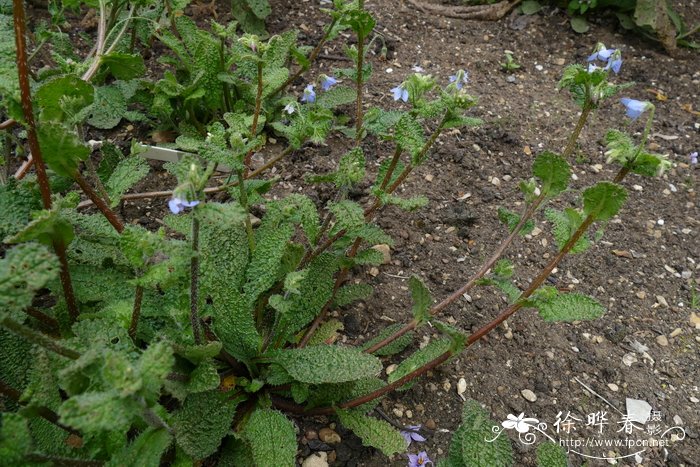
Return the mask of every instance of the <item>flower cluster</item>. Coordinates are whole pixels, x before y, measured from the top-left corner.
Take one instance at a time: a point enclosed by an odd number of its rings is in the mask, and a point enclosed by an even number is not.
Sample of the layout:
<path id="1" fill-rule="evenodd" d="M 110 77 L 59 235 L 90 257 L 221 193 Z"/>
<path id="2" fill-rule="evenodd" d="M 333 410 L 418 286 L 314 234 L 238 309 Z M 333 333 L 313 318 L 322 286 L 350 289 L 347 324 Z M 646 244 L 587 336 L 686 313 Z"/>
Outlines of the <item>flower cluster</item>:
<path id="1" fill-rule="evenodd" d="M 301 98 L 301 102 L 306 103 L 314 103 L 316 100 L 316 95 L 315 88 L 314 84 L 308 84 L 304 90 Z M 338 80 L 332 76 L 321 75 L 319 79 L 320 86 L 323 91 L 327 91 L 333 87 L 334 85 L 338 84 Z M 285 109 L 289 114 L 293 113 L 293 108 L 289 108 L 285 107 Z"/>
<path id="2" fill-rule="evenodd" d="M 420 442 L 426 441 L 426 438 L 420 434 L 421 425 L 416 425 L 412 426 L 407 426 L 406 429 L 400 432 L 406 441 L 408 447 L 413 441 Z M 408 454 L 408 467 L 418 467 L 425 466 L 429 464 L 433 464 L 426 451 L 422 451 L 417 454 Z"/>
<path id="3" fill-rule="evenodd" d="M 412 67 L 416 73 L 400 84 L 390 90 L 395 101 L 399 101 L 408 102 L 409 98 L 414 100 L 419 100 L 422 95 L 434 86 L 435 80 L 429 75 L 422 75 L 421 72 L 425 70 L 418 66 Z M 462 91 L 463 87 L 469 82 L 469 76 L 467 71 L 463 70 L 459 70 L 453 75 L 449 76 L 449 83 L 458 91 Z"/>
<path id="4" fill-rule="evenodd" d="M 589 73 L 599 69 L 610 70 L 617 74 L 619 73 L 622 65 L 621 52 L 616 49 L 608 49 L 602 44 L 598 44 L 595 52 L 587 58 L 589 64 L 588 69 Z M 599 61 L 607 63 L 604 67 L 600 67 L 594 63 L 595 61 Z"/>

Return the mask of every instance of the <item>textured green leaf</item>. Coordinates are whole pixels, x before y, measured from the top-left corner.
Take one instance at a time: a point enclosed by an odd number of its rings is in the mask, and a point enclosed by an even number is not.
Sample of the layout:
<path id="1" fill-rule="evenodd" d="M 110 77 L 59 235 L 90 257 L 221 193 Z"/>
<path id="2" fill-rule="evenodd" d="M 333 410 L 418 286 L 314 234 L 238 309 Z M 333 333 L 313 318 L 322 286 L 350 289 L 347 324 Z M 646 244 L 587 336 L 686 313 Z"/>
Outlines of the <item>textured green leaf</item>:
<path id="1" fill-rule="evenodd" d="M 308 268 L 308 272 L 298 287 L 300 293 L 290 296 L 286 302 L 287 313 L 282 314 L 278 328 L 283 335 L 291 336 L 303 328 L 313 320 L 323 307 L 332 297 L 335 282 L 334 274 L 338 267 L 338 259 L 331 254 L 322 254 L 312 261 Z"/>
<path id="2" fill-rule="evenodd" d="M 0 347 L 2 350 L 2 358 L 0 358 L 0 379 L 13 388 L 19 391 L 23 391 L 28 380 L 32 375 L 32 361 L 25 356 L 30 355 L 33 346 L 24 339 L 11 332 L 0 327 Z M 8 410 L 16 408 L 8 401 L 4 402 Z"/>
<path id="3" fill-rule="evenodd" d="M 432 297 L 430 291 L 418 276 L 413 275 L 409 280 L 409 289 L 411 293 L 413 302 L 412 312 L 415 320 L 419 323 L 424 322 L 428 317 L 430 308 L 432 304 Z"/>
<path id="4" fill-rule="evenodd" d="M 393 355 L 402 351 L 411 344 L 413 337 L 413 333 L 409 332 L 373 353 L 374 355 L 383 356 Z M 361 346 L 361 350 L 365 350 L 382 341 L 403 327 L 402 323 L 395 323 L 382 330 L 378 335 Z"/>
<path id="5" fill-rule="evenodd" d="M 339 288 L 335 295 L 334 302 L 335 306 L 340 307 L 346 306 L 358 300 L 363 300 L 369 297 L 373 292 L 373 287 L 368 284 L 349 284 Z"/>
<path id="6" fill-rule="evenodd" d="M 164 383 L 165 390 L 171 394 L 177 399 L 182 401 L 186 399 L 188 395 L 195 393 L 199 393 L 217 389 L 220 383 L 220 378 L 215 364 L 211 360 L 207 360 L 200 363 L 189 375 L 188 381 L 182 381 L 171 379 L 166 379 Z"/>
<path id="7" fill-rule="evenodd" d="M 498 210 L 498 216 L 500 221 L 505 224 L 508 228 L 509 232 L 512 232 L 517 226 L 521 220 L 521 216 L 505 208 L 499 207 Z M 522 227 L 520 231 L 520 235 L 527 235 L 533 231 L 535 225 L 533 220 L 529 218 Z"/>
<path id="8" fill-rule="evenodd" d="M 136 439 L 116 453 L 113 456 L 106 465 L 109 467 L 127 467 L 156 466 L 160 465 L 160 461 L 162 456 L 169 446 L 172 441 L 172 436 L 164 429 L 157 429 L 149 428 L 138 436 Z"/>
<path id="9" fill-rule="evenodd" d="M 112 52 L 101 57 L 100 63 L 108 68 L 111 73 L 115 78 L 123 80 L 129 80 L 143 76 L 146 71 L 144 60 L 140 55 L 115 52 Z"/>
<path id="10" fill-rule="evenodd" d="M 385 386 L 387 384 L 378 377 L 372 377 L 343 383 L 324 384 L 313 386 L 310 392 L 307 406 L 311 408 L 316 407 L 323 407 L 335 405 L 341 402 L 348 401 L 365 395 Z M 357 407 L 356 411 L 361 409 L 365 412 L 372 410 L 381 400 L 381 396 L 372 401 Z"/>
<path id="11" fill-rule="evenodd" d="M 567 467 L 569 465 L 566 452 L 563 447 L 550 441 L 548 441 L 540 444 L 537 448 L 537 463 L 538 467 Z"/>
<path id="12" fill-rule="evenodd" d="M 357 98 L 356 89 L 344 86 L 336 86 L 326 91 L 318 94 L 318 97 L 316 102 L 319 106 L 331 109 L 343 105 L 355 102 Z"/>
<path id="13" fill-rule="evenodd" d="M 115 207 L 120 203 L 121 197 L 124 193 L 130 189 L 145 177 L 149 171 L 148 163 L 143 158 L 136 156 L 131 156 L 120 161 L 111 174 L 105 185 L 108 194 L 111 201 L 111 207 Z"/>
<path id="14" fill-rule="evenodd" d="M 609 182 L 599 182 L 596 185 L 585 190 L 583 194 L 584 206 L 584 214 L 587 216 L 592 216 L 594 220 L 607 220 L 613 217 L 619 210 L 624 203 L 627 197 L 627 192 L 622 186 Z"/>
<path id="15" fill-rule="evenodd" d="M 94 102 L 90 110 L 90 116 L 87 121 L 88 124 L 100 129 L 111 129 L 118 125 L 127 110 L 127 100 L 117 86 L 111 85 L 95 88 Z"/>
<path id="16" fill-rule="evenodd" d="M 336 203 L 329 204 L 329 209 L 335 216 L 336 222 L 330 233 L 331 236 L 342 230 L 350 230 L 361 227 L 365 224 L 364 215 L 364 209 L 356 202 L 348 200 L 344 200 Z"/>
<path id="17" fill-rule="evenodd" d="M 250 302 L 234 290 L 229 290 L 227 295 L 219 296 L 212 306 L 213 326 L 216 334 L 222 342 L 225 350 L 239 360 L 248 361 L 257 355 L 262 342 L 262 339 L 255 326 L 254 314 Z"/>
<path id="18" fill-rule="evenodd" d="M 24 465 L 24 456 L 30 452 L 32 447 L 32 440 L 30 431 L 26 419 L 20 415 L 15 413 L 2 413 L 0 420 L 0 464 L 8 466 L 17 465 Z"/>
<path id="19" fill-rule="evenodd" d="M 461 459 L 464 465 L 479 467 L 507 467 L 513 465 L 513 455 L 511 443 L 507 436 L 501 436 L 491 443 L 486 441 L 494 438 L 492 427 L 498 425 L 490 419 L 488 414 L 476 401 L 468 400 L 464 406 L 462 417 L 461 433 L 457 444 L 461 449 Z M 449 451 L 452 455 L 452 446 Z"/>
<path id="20" fill-rule="evenodd" d="M 88 392 L 71 397 L 62 404 L 58 411 L 61 422 L 74 428 L 90 433 L 111 430 L 119 431 L 128 429 L 134 418 L 140 415 L 141 409 L 133 399 L 121 399 L 115 390 L 111 392 Z"/>
<path id="21" fill-rule="evenodd" d="M 361 411 L 337 409 L 336 413 L 342 424 L 351 430 L 362 439 L 363 445 L 378 448 L 385 456 L 391 456 L 396 453 L 405 451 L 406 447 L 406 443 L 400 432 L 387 422 L 366 416 Z"/>
<path id="22" fill-rule="evenodd" d="M 642 152 L 635 159 L 632 165 L 632 171 L 637 174 L 650 177 L 662 175 L 672 164 L 664 155 Z"/>
<path id="23" fill-rule="evenodd" d="M 177 444 L 189 455 L 197 460 L 205 458 L 217 450 L 223 438 L 230 430 L 237 406 L 242 399 L 231 399 L 229 394 L 216 391 L 203 392 L 189 395 L 180 409 L 173 414 L 173 427 Z"/>
<path id="24" fill-rule="evenodd" d="M 429 205 L 429 199 L 425 196 L 421 195 L 408 198 L 403 198 L 393 195 L 384 194 L 380 196 L 380 200 L 383 205 L 394 205 L 406 211 L 415 211 Z"/>
<path id="25" fill-rule="evenodd" d="M 94 99 L 94 90 L 92 85 L 74 75 L 66 75 L 51 80 L 44 83 L 39 87 L 34 95 L 34 99 L 37 106 L 41 113 L 42 122 L 50 120 L 61 121 L 77 113 L 84 108 L 92 104 Z"/>
<path id="26" fill-rule="evenodd" d="M 294 424 L 281 413 L 277 411 L 268 409 L 257 409 L 251 415 L 241 434 L 250 447 L 256 466 L 268 466 L 291 467 L 295 466 L 295 459 L 297 447 L 296 438 L 296 430 Z"/>
<path id="27" fill-rule="evenodd" d="M 567 188 L 571 175 L 571 170 L 568 163 L 560 155 L 550 152 L 544 152 L 538 155 L 533 165 L 533 174 L 540 179 L 542 186 L 541 190 L 545 197 L 551 198 L 556 196 Z"/>
<path id="28" fill-rule="evenodd" d="M 139 371 L 143 388 L 141 393 L 147 402 L 154 404 L 159 396 L 160 389 L 173 366 L 175 362 L 172 347 L 164 341 L 155 343 L 151 343 L 148 347 L 142 354 L 139 360 Z"/>
<path id="29" fill-rule="evenodd" d="M 33 243 L 18 246 L 9 250 L 4 259 L 0 260 L 0 309 L 0 313 L 9 311 L 14 312 L 23 310 L 30 305 L 35 293 L 58 276 L 59 266 L 58 260 L 45 246 Z"/>
<path id="30" fill-rule="evenodd" d="M 425 144 L 424 131 L 423 126 L 412 116 L 408 114 L 404 114 L 397 123 L 395 129 L 395 136 L 396 144 L 411 155 L 411 162 L 413 166 L 420 164 L 422 161 L 418 159 Z"/>
<path id="31" fill-rule="evenodd" d="M 575 293 L 561 293 L 549 300 L 535 300 L 534 304 L 538 309 L 540 316 L 546 321 L 563 321 L 568 322 L 580 320 L 586 320 L 597 319 L 605 313 L 605 308 L 597 301 L 591 297 L 583 294 Z"/>
<path id="32" fill-rule="evenodd" d="M 563 211 L 559 211 L 549 208 L 545 210 L 545 216 L 553 225 L 553 235 L 560 251 L 579 227 L 583 221 L 581 214 L 576 210 L 571 208 L 567 208 Z M 572 254 L 577 254 L 587 250 L 591 244 L 589 238 L 584 234 L 579 239 L 569 253 Z"/>
<path id="33" fill-rule="evenodd" d="M 309 384 L 340 383 L 377 375 L 381 370 L 382 366 L 380 361 L 375 357 L 367 354 L 355 348 L 336 346 L 321 345 L 297 349 L 281 350 L 272 355 L 272 361 L 285 369 L 295 380 Z"/>
<path id="34" fill-rule="evenodd" d="M 251 303 L 257 300 L 259 296 L 273 286 L 278 279 L 281 266 L 284 255 L 287 250 L 287 245 L 294 233 L 294 227 L 288 223 L 281 223 L 267 215 L 255 234 L 256 246 L 249 264 L 246 270 L 246 282 L 244 286 L 244 292 Z"/>
<path id="35" fill-rule="evenodd" d="M 86 159 L 90 153 L 90 149 L 79 140 L 76 134 L 68 130 L 58 123 L 52 122 L 45 122 L 38 127 L 38 136 L 44 160 L 51 170 L 64 177 L 72 178 L 78 170 L 80 162 Z"/>
<path id="36" fill-rule="evenodd" d="M 422 349 L 418 350 L 399 364 L 395 371 L 390 374 L 388 378 L 388 383 L 390 384 L 402 378 L 443 354 L 451 349 L 453 340 L 441 338 L 430 342 L 427 346 Z"/>
<path id="37" fill-rule="evenodd" d="M 590 28 L 589 24 L 585 17 L 581 16 L 573 16 L 570 21 L 571 26 L 574 31 L 580 34 L 587 32 Z"/>
<path id="38" fill-rule="evenodd" d="M 72 225 L 63 217 L 59 206 L 55 205 L 50 211 L 46 210 L 37 211 L 33 212 L 32 221 L 26 225 L 12 236 L 5 239 L 5 243 L 20 243 L 33 241 L 52 246 L 54 241 L 61 241 L 66 245 L 70 244 L 74 237 L 74 230 Z"/>
<path id="39" fill-rule="evenodd" d="M 31 212 L 41 208 L 38 199 L 30 188 L 28 184 L 19 182 L 13 177 L 4 184 L 0 184 L 0 240 L 4 239 L 8 236 L 14 234 L 29 222 Z"/>
<path id="40" fill-rule="evenodd" d="M 527 0 L 523 2 L 522 7 L 523 14 L 528 15 L 532 15 L 538 12 L 543 8 L 539 1 L 535 0 Z"/>
<path id="41" fill-rule="evenodd" d="M 369 12 L 361 9 L 350 10 L 346 15 L 343 16 L 341 23 L 346 24 L 362 38 L 366 38 L 369 33 L 373 30 L 376 23 L 374 19 Z"/>
<path id="42" fill-rule="evenodd" d="M 362 181 L 365 175 L 365 157 L 361 147 L 357 147 L 352 150 L 341 157 L 338 170 L 334 181 L 339 188 L 356 184 Z"/>
<path id="43" fill-rule="evenodd" d="M 324 345 L 338 337 L 338 331 L 344 329 L 342 322 L 336 319 L 331 319 L 320 325 L 307 344 L 309 346 Z"/>

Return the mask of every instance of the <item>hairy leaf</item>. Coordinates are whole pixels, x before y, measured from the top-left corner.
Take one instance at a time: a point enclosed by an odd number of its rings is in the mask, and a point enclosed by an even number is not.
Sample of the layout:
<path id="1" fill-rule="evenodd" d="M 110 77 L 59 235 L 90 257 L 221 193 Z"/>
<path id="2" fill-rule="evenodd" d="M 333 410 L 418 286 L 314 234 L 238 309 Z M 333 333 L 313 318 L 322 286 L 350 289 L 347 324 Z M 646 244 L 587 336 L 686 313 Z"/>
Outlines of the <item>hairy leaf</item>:
<path id="1" fill-rule="evenodd" d="M 536 159 L 533 165 L 533 174 L 542 182 L 542 192 L 546 198 L 551 198 L 556 196 L 567 188 L 571 175 L 571 170 L 568 163 L 560 155 L 550 152 L 542 152 Z"/>
<path id="2" fill-rule="evenodd" d="M 513 455 L 511 443 L 507 436 L 501 436 L 491 443 L 484 441 L 494 437 L 492 427 L 498 425 L 490 419 L 487 413 L 476 401 L 470 400 L 465 403 L 462 416 L 461 432 L 456 444 L 461 451 L 461 460 L 464 465 L 479 467 L 505 467 L 513 465 Z M 452 458 L 452 445 L 449 452 Z"/>
<path id="3" fill-rule="evenodd" d="M 537 307 L 540 316 L 546 321 L 563 321 L 568 322 L 580 320 L 586 320 L 597 319 L 605 313 L 605 308 L 597 301 L 591 297 L 580 293 L 559 293 L 554 298 L 546 300 L 534 300 L 534 306 Z"/>
<path id="4" fill-rule="evenodd" d="M 2 413 L 0 432 L 0 464 L 9 466 L 14 465 L 24 465 L 25 460 L 24 456 L 30 452 L 32 448 L 32 440 L 27 421 L 24 417 L 16 413 Z"/>
<path id="5" fill-rule="evenodd" d="M 321 345 L 297 349 L 281 350 L 272 355 L 272 361 L 285 369 L 295 380 L 309 384 L 340 383 L 377 375 L 381 370 L 382 366 L 380 361 L 375 357 L 367 354 L 355 348 L 338 346 Z"/>
<path id="6" fill-rule="evenodd" d="M 257 409 L 251 415 L 241 434 L 251 448 L 255 465 L 260 466 L 294 467 L 297 447 L 296 438 L 296 430 L 294 424 L 280 412 L 268 409 Z"/>
<path id="7" fill-rule="evenodd" d="M 398 366 L 395 371 L 389 375 L 388 380 L 390 384 L 402 378 L 443 354 L 451 349 L 453 340 L 442 338 L 431 342 L 425 347 L 415 352 L 409 357 L 402 361 Z"/>
<path id="8" fill-rule="evenodd" d="M 327 108 L 333 108 L 354 102 L 356 99 L 356 89 L 344 86 L 336 86 L 318 95 L 317 105 Z"/>
<path id="9" fill-rule="evenodd" d="M 138 436 L 136 439 L 116 453 L 113 456 L 106 465 L 109 467 L 128 467 L 151 466 L 160 465 L 160 461 L 162 456 L 169 446 L 172 441 L 172 436 L 164 429 L 159 429 L 149 428 Z"/>
<path id="10" fill-rule="evenodd" d="M 87 392 L 71 397 L 61 405 L 58 411 L 61 422 L 71 427 L 91 433 L 109 430 L 121 431 L 128 429 L 134 418 L 140 415 L 141 409 L 134 399 L 122 399 L 115 390 L 106 392 Z"/>
<path id="11" fill-rule="evenodd" d="M 3 312 L 17 312 L 23 310 L 30 305 L 35 293 L 49 282 L 57 277 L 59 268 L 58 260 L 45 246 L 33 243 L 27 243 L 8 250 L 5 258 L 0 261 L 0 308 Z"/>
<path id="12" fill-rule="evenodd" d="M 613 217 L 619 210 L 626 200 L 627 194 L 626 190 L 622 186 L 609 182 L 599 182 L 596 185 L 585 190 L 583 194 L 584 204 L 584 214 L 588 216 L 592 216 L 594 220 L 607 220 Z"/>
<path id="13" fill-rule="evenodd" d="M 568 463 L 566 451 L 560 446 L 550 441 L 547 441 L 540 444 L 537 448 L 537 463 L 538 467 L 568 467 L 569 463 Z"/>
<path id="14" fill-rule="evenodd" d="M 337 291 L 334 300 L 334 305 L 338 307 L 346 306 L 358 300 L 362 300 L 367 298 L 373 293 L 373 287 L 368 284 L 351 284 L 340 287 Z"/>
<path id="15" fill-rule="evenodd" d="M 513 232 L 521 220 L 521 216 L 505 208 L 499 207 L 498 210 L 498 216 L 500 221 L 505 224 L 508 228 L 509 232 Z M 521 228 L 520 235 L 527 235 L 531 233 L 535 225 L 533 220 L 529 218 Z"/>
<path id="16" fill-rule="evenodd" d="M 37 90 L 34 96 L 35 102 L 41 113 L 41 119 L 44 121 L 64 121 L 76 114 L 84 108 L 92 104 L 94 99 L 94 90 L 92 85 L 74 75 L 65 75 L 46 82 L 41 85 Z"/>
<path id="17" fill-rule="evenodd" d="M 424 132 L 423 127 L 414 117 L 408 114 L 404 114 L 397 123 L 395 129 L 395 136 L 396 144 L 411 155 L 411 163 L 414 167 L 423 161 L 418 159 L 425 144 Z"/>
<path id="18" fill-rule="evenodd" d="M 149 167 L 146 161 L 140 157 L 128 157 L 119 162 L 107 181 L 105 187 L 111 201 L 110 203 L 111 207 L 116 207 L 120 202 L 122 195 L 145 177 L 149 171 Z"/>
<path id="19" fill-rule="evenodd" d="M 549 208 L 545 210 L 545 216 L 553 225 L 553 235 L 559 249 L 562 249 L 582 223 L 583 219 L 579 211 L 571 208 L 567 208 L 563 211 L 559 211 Z M 591 244 L 587 236 L 583 234 L 570 251 L 570 254 L 577 254 L 587 250 Z"/>
<path id="20" fill-rule="evenodd" d="M 44 122 L 38 129 L 38 136 L 44 160 L 49 167 L 55 172 L 63 177 L 72 178 L 78 170 L 79 164 L 89 156 L 90 152 L 89 148 L 83 144 L 78 138 L 76 134 L 68 130 L 58 123 L 52 122 Z"/>
<path id="21" fill-rule="evenodd" d="M 119 88 L 114 85 L 108 85 L 95 88 L 94 101 L 90 110 L 90 116 L 87 121 L 88 124 L 100 129 L 111 129 L 118 125 L 127 110 L 127 100 Z"/>
<path id="22" fill-rule="evenodd" d="M 391 456 L 396 453 L 405 451 L 406 447 L 406 443 L 401 433 L 386 421 L 380 420 L 366 416 L 360 410 L 349 410 L 337 409 L 336 413 L 342 424 L 351 430 L 362 439 L 363 445 L 375 447 L 387 456 Z"/>
<path id="23" fill-rule="evenodd" d="M 432 297 L 430 291 L 418 276 L 413 275 L 409 280 L 409 288 L 412 296 L 413 302 L 412 312 L 415 320 L 419 323 L 421 323 L 425 321 L 429 315 L 429 311 L 432 304 Z"/>
<path id="24" fill-rule="evenodd" d="M 146 72 L 146 67 L 144 63 L 144 60 L 141 55 L 116 52 L 111 52 L 110 54 L 104 55 L 100 58 L 100 63 L 108 68 L 110 72 L 115 78 L 123 80 L 129 80 L 140 77 Z"/>
<path id="25" fill-rule="evenodd" d="M 173 414 L 173 429 L 178 446 L 194 459 L 202 459 L 215 452 L 230 429 L 237 406 L 242 399 L 231 399 L 231 395 L 216 390 L 207 392 L 193 394 L 189 395 L 180 409 Z"/>
<path id="26" fill-rule="evenodd" d="M 30 188 L 28 184 L 18 182 L 14 177 L 9 179 L 6 184 L 0 184 L 0 240 L 4 239 L 8 236 L 14 234 L 29 222 L 31 212 L 41 208 L 38 200 Z"/>
<path id="27" fill-rule="evenodd" d="M 405 349 L 413 341 L 413 335 L 410 331 L 387 345 L 374 352 L 373 354 L 379 356 L 385 356 L 397 354 Z M 395 323 L 385 328 L 374 338 L 368 341 L 360 347 L 361 350 L 365 350 L 382 341 L 403 327 L 402 323 Z"/>

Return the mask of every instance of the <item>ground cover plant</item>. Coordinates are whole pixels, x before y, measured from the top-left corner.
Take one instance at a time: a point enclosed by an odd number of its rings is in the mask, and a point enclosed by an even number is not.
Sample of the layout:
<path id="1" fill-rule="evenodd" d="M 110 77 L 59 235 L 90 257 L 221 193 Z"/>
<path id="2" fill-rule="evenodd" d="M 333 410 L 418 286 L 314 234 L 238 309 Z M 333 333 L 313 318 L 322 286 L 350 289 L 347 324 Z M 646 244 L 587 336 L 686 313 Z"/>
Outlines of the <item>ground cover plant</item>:
<path id="1" fill-rule="evenodd" d="M 389 204 L 411 211 L 425 206 L 425 198 L 401 198 L 396 191 L 418 166 L 429 163 L 434 143 L 442 132 L 481 123 L 468 112 L 477 104 L 464 69 L 439 78 L 417 71 L 390 89 L 398 110 L 364 109 L 364 86 L 373 72 L 367 61 L 375 22 L 360 2 L 336 2 L 329 7 L 330 21 L 314 48 L 298 45 L 295 31 L 265 39 L 238 31 L 234 23 L 203 29 L 168 5 L 99 5 L 99 37 L 94 56 L 82 63 L 57 55 L 60 66 L 32 77 L 28 68 L 21 3 L 14 4 L 18 81 L 7 72 L 5 112 L 27 132 L 7 133 L 7 150 L 28 145 L 37 175 L 3 184 L 6 245 L 2 285 L 4 341 L 2 391 L 12 402 L 3 416 L 3 454 L 6 463 L 55 462 L 132 464 L 189 463 L 205 458 L 223 465 L 293 465 L 297 451 L 295 428 L 288 416 L 330 414 L 388 456 L 406 450 L 406 437 L 388 423 L 367 415 L 387 392 L 407 389 L 417 378 L 463 351 L 521 308 L 537 308 L 544 321 L 571 321 L 601 317 L 605 308 L 589 297 L 543 285 L 567 253 L 581 253 L 602 235 L 601 227 L 616 214 L 627 196 L 620 183 L 629 172 L 655 176 L 668 165 L 664 157 L 646 150 L 655 108 L 649 103 L 616 96 L 628 86 L 615 83 L 622 66 L 621 53 L 598 44 L 586 64 L 570 65 L 561 81 L 582 111 L 563 154 L 544 151 L 521 184 L 525 209 L 520 214 L 505 208 L 498 212 L 508 232 L 500 246 L 460 288 L 434 306 L 430 291 L 417 277 L 410 281 L 414 318 L 383 330 L 359 349 L 335 344 L 340 322 L 329 318 L 329 310 L 369 296 L 371 287 L 344 282 L 352 267 L 382 263 L 381 246 L 392 242 L 374 221 Z M 632 119 L 646 118 L 639 140 L 613 129 L 606 136 L 609 162 L 620 166 L 617 176 L 583 190 L 577 207 L 544 210 L 554 227 L 557 252 L 524 292 L 512 284 L 514 266 L 500 258 L 508 247 L 531 229 L 533 216 L 568 188 L 570 163 L 580 133 L 594 108 L 613 102 Z M 192 154 L 167 167 L 177 178 L 162 231 L 154 232 L 124 223 L 113 209 L 127 190 L 147 174 L 136 145 L 129 156 L 104 141 L 95 162 L 84 136 L 87 127 L 110 129 L 123 119 L 146 122 L 178 135 L 174 145 Z M 264 197 L 277 180 L 256 177 L 307 142 L 321 144 L 332 132 L 346 135 L 348 148 L 335 171 L 308 175 L 308 182 L 333 186 L 336 194 L 325 207 L 300 194 L 273 201 Z M 494 319 L 472 334 L 440 320 L 440 313 L 474 286 L 500 287 L 511 303 Z M 313 78 L 307 71 L 324 44 L 342 31 L 353 34 L 356 43 L 344 49 L 352 66 Z M 372 201 L 364 207 L 351 198 L 352 189 L 367 178 L 364 139 L 377 138 L 393 143 L 393 154 L 386 155 L 371 187 Z M 161 79 L 144 79 L 145 65 L 137 47 L 159 41 L 172 52 L 160 60 L 170 67 Z M 252 160 L 270 137 L 282 138 L 288 146 L 257 169 Z M 412 332 L 426 325 L 434 326 L 444 337 L 414 351 Z M 383 357 L 402 352 L 405 357 L 386 382 L 378 378 Z M 101 212 L 89 215 L 79 212 L 74 182 Z M 219 166 L 228 166 L 232 175 L 212 191 L 211 179 Z M 507 448 L 483 459 L 484 465 L 508 462 Z M 297 79 L 306 83 L 300 97 L 286 92 Z M 207 195 L 213 192 L 226 193 L 232 200 L 219 203 Z M 451 453 L 448 465 L 475 462 Z M 264 212 L 257 227 L 249 212 Z M 594 223 L 600 230 L 590 238 L 586 232 Z"/>

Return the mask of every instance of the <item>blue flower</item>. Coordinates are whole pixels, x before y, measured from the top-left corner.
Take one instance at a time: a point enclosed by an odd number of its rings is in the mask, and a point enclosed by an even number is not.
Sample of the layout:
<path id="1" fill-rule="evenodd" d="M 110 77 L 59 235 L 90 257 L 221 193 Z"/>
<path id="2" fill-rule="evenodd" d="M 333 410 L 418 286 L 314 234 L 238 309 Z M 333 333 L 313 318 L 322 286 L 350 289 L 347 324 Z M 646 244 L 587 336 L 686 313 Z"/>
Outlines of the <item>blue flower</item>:
<path id="1" fill-rule="evenodd" d="M 461 90 L 464 84 L 468 84 L 469 80 L 468 72 L 463 70 L 459 70 L 456 74 L 449 77 L 449 83 L 455 83 L 456 89 Z"/>
<path id="2" fill-rule="evenodd" d="M 327 91 L 333 86 L 337 84 L 339 82 L 334 77 L 325 75 L 321 75 L 320 79 L 321 81 L 321 86 L 323 91 Z"/>
<path id="3" fill-rule="evenodd" d="M 408 456 L 409 460 L 408 467 L 422 467 L 428 464 L 435 464 L 430 460 L 426 451 L 423 451 L 418 454 L 409 454 Z"/>
<path id="4" fill-rule="evenodd" d="M 301 102 L 310 103 L 311 103 L 315 102 L 316 98 L 316 94 L 314 90 L 314 84 L 310 84 L 304 89 L 302 99 L 301 97 Z"/>
<path id="5" fill-rule="evenodd" d="M 587 68 L 588 73 L 591 73 L 595 71 L 600 69 L 601 68 L 593 63 L 589 63 L 588 66 L 588 70 Z"/>
<path id="6" fill-rule="evenodd" d="M 635 120 L 647 109 L 650 104 L 648 102 L 636 100 L 628 98 L 623 98 L 619 101 L 627 108 L 626 115 L 634 120 Z"/>
<path id="7" fill-rule="evenodd" d="M 690 160 L 690 164 L 696 165 L 697 163 L 698 165 L 698 152 L 696 151 L 694 152 L 692 152 L 689 156 Z"/>
<path id="8" fill-rule="evenodd" d="M 391 89 L 391 91 L 393 94 L 393 98 L 395 101 L 402 100 L 403 102 L 407 102 L 409 98 L 409 94 L 407 90 L 402 86 L 404 85 L 400 85 L 396 87 Z"/>
<path id="9" fill-rule="evenodd" d="M 406 430 L 399 431 L 406 441 L 409 446 L 412 441 L 422 442 L 426 440 L 419 432 L 421 425 L 417 425 L 413 426 L 408 426 Z"/>
<path id="10" fill-rule="evenodd" d="M 606 70 L 611 69 L 614 73 L 618 74 L 621 68 L 622 63 L 622 59 L 618 57 L 619 58 L 613 58 L 609 60 L 605 68 Z"/>
<path id="11" fill-rule="evenodd" d="M 616 49 L 606 49 L 604 45 L 600 45 L 601 48 L 588 57 L 587 61 L 591 62 L 595 60 L 608 61 Z"/>
<path id="12" fill-rule="evenodd" d="M 289 103 L 282 109 L 288 114 L 293 114 L 295 111 L 295 104 L 293 103 Z"/>
<path id="13" fill-rule="evenodd" d="M 192 208 L 198 205 L 201 202 L 197 200 L 192 201 L 188 201 L 185 199 L 174 197 L 173 199 L 169 200 L 168 204 L 169 208 L 173 214 L 178 214 L 187 208 Z"/>

